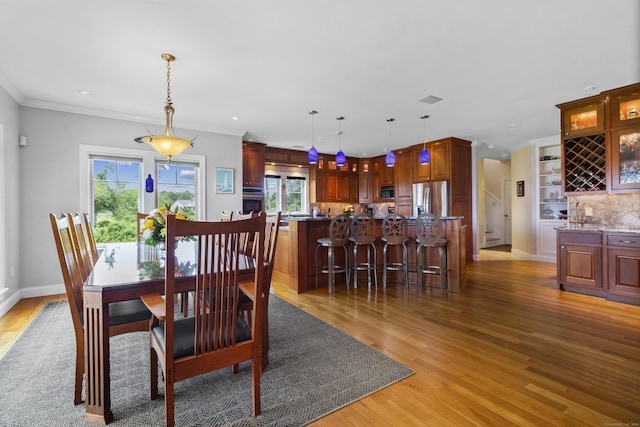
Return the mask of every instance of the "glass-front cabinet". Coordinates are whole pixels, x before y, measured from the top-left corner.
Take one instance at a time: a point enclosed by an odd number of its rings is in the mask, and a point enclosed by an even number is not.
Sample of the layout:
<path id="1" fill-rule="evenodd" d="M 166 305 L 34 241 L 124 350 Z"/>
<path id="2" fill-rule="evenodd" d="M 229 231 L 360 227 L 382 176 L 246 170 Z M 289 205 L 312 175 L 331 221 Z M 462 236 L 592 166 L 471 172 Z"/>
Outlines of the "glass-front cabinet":
<path id="1" fill-rule="evenodd" d="M 615 128 L 617 127 L 633 125 L 640 125 L 640 87 L 633 87 L 634 85 L 630 89 L 624 88 L 620 91 L 624 92 L 619 94 L 613 93 L 610 95 L 611 115 L 611 127 Z"/>
<path id="2" fill-rule="evenodd" d="M 563 111 L 562 118 L 562 127 L 564 136 L 568 137 L 586 135 L 602 132 L 604 129 L 604 100 L 593 100 L 585 105 L 578 105 L 572 108 Z"/>
<path id="3" fill-rule="evenodd" d="M 636 127 L 614 130 L 611 134 L 611 184 L 612 190 L 636 190 L 640 189 L 640 126 Z"/>

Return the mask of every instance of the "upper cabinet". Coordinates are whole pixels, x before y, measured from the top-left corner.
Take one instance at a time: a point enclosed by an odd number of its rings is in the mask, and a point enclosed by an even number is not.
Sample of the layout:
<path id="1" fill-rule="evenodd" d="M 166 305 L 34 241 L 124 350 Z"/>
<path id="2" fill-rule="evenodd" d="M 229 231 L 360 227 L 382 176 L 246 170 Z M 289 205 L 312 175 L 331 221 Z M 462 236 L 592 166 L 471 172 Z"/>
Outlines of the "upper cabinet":
<path id="1" fill-rule="evenodd" d="M 592 97 L 585 100 L 564 104 L 562 116 L 562 131 L 564 137 L 574 137 L 582 135 L 587 135 L 604 132 L 605 114 L 604 110 L 605 102 L 604 97 Z"/>
<path id="2" fill-rule="evenodd" d="M 252 142 L 243 141 L 242 156 L 243 172 L 242 170 L 243 184 L 243 188 L 250 188 L 264 190 L 265 160 L 265 144 Z"/>
<path id="3" fill-rule="evenodd" d="M 625 191 L 623 190 L 636 191 L 640 188 L 640 123 L 636 126 L 611 131 L 611 188 L 615 191 Z"/>
<path id="4" fill-rule="evenodd" d="M 640 84 L 629 86 L 612 91 L 609 91 L 609 100 L 611 108 L 611 119 L 610 126 L 614 128 L 630 126 L 640 126 Z"/>
<path id="5" fill-rule="evenodd" d="M 561 111 L 563 190 L 564 195 L 591 193 L 596 194 L 627 192 L 634 192 L 640 189 L 640 122 L 640 83 L 604 92 L 592 97 L 556 105 Z"/>
<path id="6" fill-rule="evenodd" d="M 413 174 L 415 182 L 439 181 L 448 180 L 450 176 L 451 159 L 450 158 L 450 140 L 442 140 L 440 141 L 432 142 L 418 146 L 413 147 L 414 154 L 413 169 Z M 424 147 L 430 152 L 430 162 L 426 164 L 420 164 L 419 155 Z"/>

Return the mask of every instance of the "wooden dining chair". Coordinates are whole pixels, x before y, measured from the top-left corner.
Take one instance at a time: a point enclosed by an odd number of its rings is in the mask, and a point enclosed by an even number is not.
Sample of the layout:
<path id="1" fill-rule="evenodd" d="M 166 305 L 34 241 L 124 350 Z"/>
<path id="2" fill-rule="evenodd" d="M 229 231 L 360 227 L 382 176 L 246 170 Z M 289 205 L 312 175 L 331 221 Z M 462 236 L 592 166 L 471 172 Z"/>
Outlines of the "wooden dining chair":
<path id="1" fill-rule="evenodd" d="M 172 216 L 167 218 L 167 239 L 172 241 L 183 236 L 194 236 L 198 239 L 196 253 L 195 294 L 204 296 L 196 299 L 193 317 L 175 319 L 173 298 L 167 297 L 175 293 L 176 278 L 174 274 L 167 274 L 165 278 L 165 299 L 158 295 L 149 295 L 142 298 L 158 320 L 164 321 L 152 327 L 150 335 L 150 389 L 151 399 L 158 397 L 158 360 L 160 364 L 165 384 L 166 426 L 174 426 L 174 383 L 192 377 L 225 367 L 237 365 L 249 359 L 252 363 L 252 411 L 254 416 L 260 414 L 260 364 L 261 318 L 263 306 L 262 289 L 264 272 L 263 263 L 263 235 L 265 227 L 265 214 L 247 220 L 223 222 L 204 222 L 179 220 Z M 253 299 L 255 314 L 251 323 L 247 324 L 237 311 L 241 288 L 244 293 Z M 241 233 L 257 233 L 257 255 L 253 264 L 253 258 L 240 253 Z M 170 244 L 167 248 L 166 272 L 172 272 L 176 269 L 175 246 Z M 242 269 L 247 270 L 249 261 L 254 266 L 250 279 L 241 280 Z"/>
<path id="2" fill-rule="evenodd" d="M 82 388 L 84 369 L 84 320 L 83 287 L 84 281 L 83 276 L 83 269 L 77 256 L 72 234 L 73 224 L 68 215 L 63 215 L 59 217 L 51 213 L 49 215 L 68 301 L 70 308 L 75 337 L 76 354 L 74 404 L 80 404 L 82 400 Z M 151 317 L 150 313 L 140 299 L 118 302 L 109 304 L 110 317 L 109 336 L 115 336 L 123 333 L 149 330 Z"/>
<path id="3" fill-rule="evenodd" d="M 241 237 L 241 249 L 242 253 L 251 254 L 252 250 L 252 236 L 248 233 L 244 233 Z M 235 220 L 240 220 L 249 219 L 253 217 L 255 213 L 251 212 L 244 214 L 239 210 L 235 216 Z"/>
<path id="4" fill-rule="evenodd" d="M 85 235 L 89 245 L 89 251 L 91 255 L 93 264 L 97 262 L 99 255 L 96 243 L 94 230 L 91 221 L 89 220 L 89 216 L 86 212 L 82 214 L 82 220 L 84 225 Z"/>

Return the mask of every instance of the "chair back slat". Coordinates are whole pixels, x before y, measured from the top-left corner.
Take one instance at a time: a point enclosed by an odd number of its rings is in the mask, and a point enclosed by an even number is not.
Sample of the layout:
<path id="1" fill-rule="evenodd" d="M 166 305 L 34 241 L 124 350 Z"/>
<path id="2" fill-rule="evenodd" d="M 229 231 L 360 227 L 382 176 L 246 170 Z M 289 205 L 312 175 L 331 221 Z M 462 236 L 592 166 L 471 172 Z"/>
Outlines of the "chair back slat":
<path id="1" fill-rule="evenodd" d="M 72 226 L 70 230 L 77 259 L 80 266 L 80 273 L 81 271 L 83 281 L 88 277 L 93 267 L 93 263 L 89 248 L 88 242 L 85 235 L 85 229 L 82 217 L 79 213 L 73 214 L 68 212 L 67 217 L 69 222 Z"/>
<path id="2" fill-rule="evenodd" d="M 99 255 L 97 249 L 93 227 L 89 217 L 88 213 L 83 213 L 82 216 L 85 231 L 87 240 L 89 244 L 89 251 L 91 255 L 93 266 L 97 262 Z"/>
<path id="3" fill-rule="evenodd" d="M 145 213 L 137 212 L 136 217 L 136 224 L 137 236 L 138 242 L 141 242 L 142 238 L 143 227 L 145 222 L 148 215 Z"/>

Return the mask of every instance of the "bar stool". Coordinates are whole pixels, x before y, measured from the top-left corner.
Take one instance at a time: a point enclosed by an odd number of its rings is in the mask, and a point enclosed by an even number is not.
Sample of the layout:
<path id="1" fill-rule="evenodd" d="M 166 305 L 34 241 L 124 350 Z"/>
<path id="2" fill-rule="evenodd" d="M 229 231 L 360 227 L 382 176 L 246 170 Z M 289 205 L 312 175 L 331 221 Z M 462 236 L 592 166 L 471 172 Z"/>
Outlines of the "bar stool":
<path id="1" fill-rule="evenodd" d="M 382 222 L 382 241 L 384 242 L 383 255 L 383 287 L 387 287 L 387 271 L 403 271 L 404 283 L 407 288 L 409 286 L 408 279 L 408 252 L 406 243 L 409 239 L 407 236 L 407 221 L 405 217 L 400 214 L 393 213 L 386 216 Z M 388 262 L 387 250 L 389 246 L 398 246 L 402 246 L 403 255 L 402 262 Z"/>
<path id="2" fill-rule="evenodd" d="M 316 276 L 316 289 L 318 286 L 318 273 L 328 274 L 328 293 L 334 293 L 335 273 L 345 273 L 347 285 L 349 280 L 348 256 L 347 245 L 349 241 L 349 228 L 350 220 L 348 216 L 344 214 L 340 214 L 332 219 L 329 226 L 329 237 L 318 238 L 315 254 Z M 334 248 L 343 248 L 345 255 L 345 261 L 344 266 L 335 265 Z M 320 248 L 327 248 L 327 254 L 328 262 L 326 266 L 319 265 L 319 252 Z"/>
<path id="3" fill-rule="evenodd" d="M 377 257 L 375 243 L 375 219 L 370 215 L 365 213 L 361 213 L 356 215 L 352 218 L 350 227 L 351 235 L 349 239 L 353 245 L 353 258 L 351 264 L 351 270 L 353 273 L 353 282 L 354 288 L 357 288 L 357 281 L 358 271 L 367 271 L 368 288 L 370 289 L 371 285 L 371 271 L 373 274 L 376 288 L 378 284 L 376 271 Z M 366 246 L 367 262 L 358 262 L 358 248 L 362 246 Z M 373 252 L 373 264 L 371 261 L 371 252 Z"/>
<path id="4" fill-rule="evenodd" d="M 446 251 L 447 241 L 443 236 L 443 229 L 440 219 L 429 213 L 423 213 L 418 217 L 416 221 L 417 265 L 416 269 L 418 276 L 418 283 L 421 288 L 425 274 L 439 275 L 441 283 L 441 292 L 444 293 L 447 288 L 447 272 L 448 268 Z M 439 255 L 439 265 L 429 265 L 427 254 L 429 248 L 437 248 Z"/>

